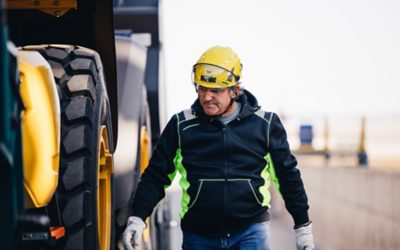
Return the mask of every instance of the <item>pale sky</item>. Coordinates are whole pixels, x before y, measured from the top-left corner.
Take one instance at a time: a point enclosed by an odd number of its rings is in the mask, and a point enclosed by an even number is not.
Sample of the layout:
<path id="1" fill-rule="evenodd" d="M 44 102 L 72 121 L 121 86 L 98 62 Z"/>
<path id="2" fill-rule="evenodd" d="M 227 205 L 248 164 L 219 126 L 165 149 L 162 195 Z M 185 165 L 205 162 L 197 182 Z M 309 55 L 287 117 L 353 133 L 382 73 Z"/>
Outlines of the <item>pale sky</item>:
<path id="1" fill-rule="evenodd" d="M 252 92 L 257 98 L 264 110 L 299 116 L 315 116 L 395 114 L 400 115 L 400 0 L 302 0 L 240 0 L 160 0 L 162 37 L 167 93 L 167 106 L 168 118 L 174 113 L 189 107 L 196 97 L 191 80 L 191 67 L 206 49 L 215 45 L 228 46 L 235 50 L 241 59 L 243 66 L 242 82 L 244 87 Z"/>

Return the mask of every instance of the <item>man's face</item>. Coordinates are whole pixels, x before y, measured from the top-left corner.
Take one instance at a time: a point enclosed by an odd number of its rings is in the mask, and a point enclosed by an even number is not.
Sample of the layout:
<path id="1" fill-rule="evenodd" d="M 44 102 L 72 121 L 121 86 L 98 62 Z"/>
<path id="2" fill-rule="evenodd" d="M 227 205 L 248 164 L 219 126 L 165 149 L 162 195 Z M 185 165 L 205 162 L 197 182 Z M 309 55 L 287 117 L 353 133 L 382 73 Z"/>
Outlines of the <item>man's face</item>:
<path id="1" fill-rule="evenodd" d="M 206 88 L 198 85 L 197 91 L 200 103 L 205 113 L 209 116 L 216 116 L 220 115 L 225 111 L 226 111 L 230 103 L 232 98 L 234 98 L 234 92 L 229 88 L 222 88 L 214 89 Z"/>

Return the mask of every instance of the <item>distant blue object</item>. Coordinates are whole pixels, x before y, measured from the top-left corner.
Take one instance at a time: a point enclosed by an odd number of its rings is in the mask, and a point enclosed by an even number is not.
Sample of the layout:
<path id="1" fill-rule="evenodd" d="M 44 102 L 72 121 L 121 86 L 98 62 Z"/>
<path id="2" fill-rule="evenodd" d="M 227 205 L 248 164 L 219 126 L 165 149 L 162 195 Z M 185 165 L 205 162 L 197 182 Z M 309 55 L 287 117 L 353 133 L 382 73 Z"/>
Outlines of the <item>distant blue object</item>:
<path id="1" fill-rule="evenodd" d="M 300 128 L 300 141 L 301 145 L 312 145 L 313 133 L 313 129 L 312 125 L 308 125 L 309 124 L 305 125 L 301 125 Z"/>
<path id="2" fill-rule="evenodd" d="M 115 35 L 117 36 L 124 37 L 128 37 L 128 38 L 132 36 L 133 32 L 129 30 L 117 30 L 116 32 L 115 30 Z"/>
<path id="3" fill-rule="evenodd" d="M 368 165 L 368 157 L 366 153 L 364 152 L 359 152 L 358 155 L 358 162 L 361 167 L 367 167 Z"/>

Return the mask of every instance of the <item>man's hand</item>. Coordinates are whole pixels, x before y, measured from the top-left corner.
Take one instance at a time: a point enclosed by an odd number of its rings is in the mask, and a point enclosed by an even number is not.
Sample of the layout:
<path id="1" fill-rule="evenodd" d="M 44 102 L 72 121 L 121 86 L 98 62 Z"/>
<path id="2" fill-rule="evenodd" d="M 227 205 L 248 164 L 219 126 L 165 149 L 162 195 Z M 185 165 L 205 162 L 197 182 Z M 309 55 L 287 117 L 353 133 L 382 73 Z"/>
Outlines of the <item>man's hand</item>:
<path id="1" fill-rule="evenodd" d="M 297 250 L 311 250 L 315 248 L 314 241 L 312 233 L 312 223 L 309 223 L 308 225 L 300 227 L 296 229 L 295 228 L 296 242 Z"/>
<path id="2" fill-rule="evenodd" d="M 146 225 L 141 218 L 133 216 L 132 216 L 128 218 L 127 226 L 123 234 L 123 240 L 122 240 L 125 250 L 133 250 L 135 247 L 140 245 L 141 243 L 143 230 L 146 228 Z"/>

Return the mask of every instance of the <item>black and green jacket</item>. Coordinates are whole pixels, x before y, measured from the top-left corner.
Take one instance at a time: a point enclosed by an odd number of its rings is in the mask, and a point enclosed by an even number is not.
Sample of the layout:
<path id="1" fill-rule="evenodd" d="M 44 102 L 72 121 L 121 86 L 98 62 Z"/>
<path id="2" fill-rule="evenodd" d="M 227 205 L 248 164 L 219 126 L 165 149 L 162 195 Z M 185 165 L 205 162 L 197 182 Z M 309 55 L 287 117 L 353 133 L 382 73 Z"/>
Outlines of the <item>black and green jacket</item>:
<path id="1" fill-rule="evenodd" d="M 271 180 L 275 182 L 296 225 L 308 222 L 308 205 L 307 198 L 300 175 L 295 157 L 290 152 L 284 127 L 276 114 L 262 111 L 258 105 L 255 97 L 247 91 L 243 92 L 238 101 L 242 103 L 241 111 L 236 119 L 225 125 L 217 119 L 205 115 L 198 100 L 192 105 L 191 109 L 180 112 L 172 117 L 163 132 L 150 161 L 149 166 L 143 174 L 134 200 L 133 215 L 140 217 L 144 220 L 151 214 L 154 207 L 165 195 L 164 188 L 170 185 L 178 170 L 181 177 L 179 182 L 183 190 L 181 214 L 181 226 L 183 231 L 209 236 L 224 236 L 235 233 L 254 223 L 268 220 L 268 211 L 270 200 L 270 194 L 268 190 Z"/>

